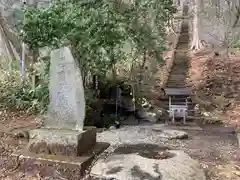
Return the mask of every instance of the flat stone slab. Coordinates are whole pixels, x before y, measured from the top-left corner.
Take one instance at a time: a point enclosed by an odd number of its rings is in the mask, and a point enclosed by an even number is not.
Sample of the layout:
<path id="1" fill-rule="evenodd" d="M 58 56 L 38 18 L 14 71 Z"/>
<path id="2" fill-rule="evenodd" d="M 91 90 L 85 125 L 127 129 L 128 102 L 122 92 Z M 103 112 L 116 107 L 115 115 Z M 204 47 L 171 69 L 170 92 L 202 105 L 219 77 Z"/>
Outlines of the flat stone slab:
<path id="1" fill-rule="evenodd" d="M 160 133 L 160 137 L 170 139 L 184 139 L 188 138 L 188 133 L 184 132 L 185 131 L 175 130 L 163 130 L 158 133 Z"/>
<path id="2" fill-rule="evenodd" d="M 161 138 L 172 139 L 184 139 L 188 138 L 188 133 L 185 132 L 185 131 L 170 129 L 165 127 L 165 125 L 155 125 L 157 126 L 153 126 L 152 130 L 156 132 L 159 132 L 159 135 L 157 135 Z"/>
<path id="3" fill-rule="evenodd" d="M 43 128 L 39 129 L 31 130 L 29 132 L 29 139 L 28 150 L 31 152 L 38 153 L 53 154 L 58 155 L 79 156 L 91 149 L 95 146 L 96 142 L 96 128 L 90 128 L 86 130 L 80 131 L 69 130 L 59 129 L 52 129 Z"/>
<path id="4" fill-rule="evenodd" d="M 101 153 L 110 146 L 109 145 L 108 143 L 97 143 L 92 150 L 78 157 L 68 156 L 54 155 L 38 154 L 26 151 L 24 148 L 24 150 L 20 150 L 12 154 L 12 158 L 13 156 L 19 160 L 20 168 L 21 170 L 26 171 L 31 170 L 35 168 L 39 169 L 40 171 L 41 172 L 47 169 L 51 169 L 51 177 L 55 177 L 54 176 L 61 171 L 61 174 L 69 180 L 72 180 L 79 179 L 80 175 L 82 177 L 85 173 L 85 171 L 94 159 L 95 157 Z"/>
<path id="5" fill-rule="evenodd" d="M 149 156 L 143 153 L 121 154 L 114 154 L 110 156 L 106 159 L 102 159 L 98 160 L 96 164 L 92 167 L 91 171 L 91 175 L 95 178 L 102 179 L 128 180 L 206 180 L 203 170 L 200 168 L 200 164 L 196 161 L 191 158 L 186 154 L 182 151 L 169 150 L 164 152 L 159 152 L 158 156 Z"/>

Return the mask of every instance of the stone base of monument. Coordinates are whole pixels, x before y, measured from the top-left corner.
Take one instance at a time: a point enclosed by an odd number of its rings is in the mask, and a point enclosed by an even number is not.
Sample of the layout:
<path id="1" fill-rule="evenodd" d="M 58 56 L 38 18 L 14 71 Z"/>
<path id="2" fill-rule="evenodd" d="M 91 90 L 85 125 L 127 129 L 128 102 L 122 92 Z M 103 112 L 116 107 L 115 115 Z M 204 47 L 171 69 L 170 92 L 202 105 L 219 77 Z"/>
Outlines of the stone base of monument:
<path id="1" fill-rule="evenodd" d="M 29 131 L 29 143 L 27 147 L 12 154 L 12 156 L 19 158 L 20 167 L 24 170 L 29 166 L 30 167 L 37 164 L 40 168 L 47 166 L 55 167 L 58 169 L 64 169 L 64 173 L 67 177 L 71 176 L 83 176 L 86 169 L 91 163 L 94 158 L 101 153 L 107 148 L 109 147 L 109 143 L 96 143 L 96 127 L 89 127 L 82 131 L 63 130 L 57 129 L 37 129 Z"/>
<path id="2" fill-rule="evenodd" d="M 37 153 L 41 153 L 58 155 L 71 156 L 79 156 L 95 146 L 96 142 L 96 128 L 94 127 L 87 127 L 89 128 L 82 131 L 69 130 L 61 129 L 54 129 L 44 128 L 32 130 L 29 131 L 29 140 L 28 149 L 30 152 Z"/>

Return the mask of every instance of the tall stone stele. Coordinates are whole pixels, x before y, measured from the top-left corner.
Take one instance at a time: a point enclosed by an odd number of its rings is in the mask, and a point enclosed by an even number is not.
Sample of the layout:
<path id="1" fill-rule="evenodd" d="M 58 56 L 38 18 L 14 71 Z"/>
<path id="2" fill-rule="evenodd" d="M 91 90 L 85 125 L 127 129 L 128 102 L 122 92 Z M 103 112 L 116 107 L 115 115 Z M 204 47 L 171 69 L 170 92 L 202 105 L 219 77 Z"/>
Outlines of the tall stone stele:
<path id="1" fill-rule="evenodd" d="M 81 74 L 69 48 L 67 47 L 63 47 L 51 52 L 49 92 L 50 96 L 50 102 L 46 118 L 44 120 L 44 127 L 30 131 L 29 136 L 30 139 L 28 148 L 31 152 L 64 155 L 72 155 L 79 156 L 94 146 L 96 142 L 96 132 L 95 128 L 86 130 L 83 129 L 85 114 L 85 104 L 84 91 Z"/>

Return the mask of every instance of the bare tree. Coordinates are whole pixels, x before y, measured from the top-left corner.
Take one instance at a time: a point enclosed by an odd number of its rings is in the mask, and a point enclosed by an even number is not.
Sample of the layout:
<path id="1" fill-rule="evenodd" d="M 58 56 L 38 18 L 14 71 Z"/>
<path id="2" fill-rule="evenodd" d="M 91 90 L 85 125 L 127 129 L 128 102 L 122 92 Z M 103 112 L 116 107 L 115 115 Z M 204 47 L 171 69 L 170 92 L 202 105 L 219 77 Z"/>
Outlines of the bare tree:
<path id="1" fill-rule="evenodd" d="M 203 7 L 203 0 L 194 0 L 193 9 L 193 19 L 192 24 L 193 22 L 193 35 L 192 39 L 191 48 L 189 49 L 194 50 L 198 50 L 202 48 L 203 47 L 201 34 L 202 32 L 201 33 L 202 28 L 200 12 L 201 14 Z"/>
<path id="2" fill-rule="evenodd" d="M 213 39 L 217 44 L 217 46 L 221 48 L 222 54 L 224 58 L 226 68 L 228 76 L 228 80 L 230 81 L 232 80 L 232 76 L 233 62 L 232 62 L 230 57 L 229 56 L 229 48 L 231 48 L 236 41 L 239 41 L 240 37 L 240 28 L 239 24 L 240 8 L 240 0 L 211 0 L 209 6 L 204 9 L 204 19 L 207 19 L 208 21 L 212 26 L 207 32 L 209 36 L 215 39 Z M 226 91 L 230 91 L 230 89 L 226 89 Z"/>
<path id="3" fill-rule="evenodd" d="M 204 12 L 204 18 L 206 18 L 212 25 L 212 31 L 206 32 L 217 41 L 220 46 L 227 50 L 228 50 L 229 46 L 230 48 L 234 42 L 239 39 L 240 31 L 239 23 L 240 13 L 240 0 L 211 0 L 211 3 L 215 2 L 213 3 L 215 4 L 210 4 L 210 5 Z"/>

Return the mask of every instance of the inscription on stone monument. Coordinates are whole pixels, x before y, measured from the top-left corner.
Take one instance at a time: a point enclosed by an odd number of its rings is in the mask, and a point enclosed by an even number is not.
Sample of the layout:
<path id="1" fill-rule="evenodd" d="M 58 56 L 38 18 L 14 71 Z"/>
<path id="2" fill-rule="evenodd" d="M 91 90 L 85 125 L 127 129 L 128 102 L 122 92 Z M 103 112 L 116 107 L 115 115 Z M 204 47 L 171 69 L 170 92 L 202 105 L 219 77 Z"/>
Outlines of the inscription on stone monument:
<path id="1" fill-rule="evenodd" d="M 48 128 L 69 129 L 82 130 L 85 116 L 85 104 L 84 91 L 83 87 L 81 74 L 79 69 L 77 66 L 69 48 L 67 46 L 62 48 L 58 49 L 51 52 L 50 77 L 49 89 L 50 93 L 50 102 L 48 110 L 47 118 L 45 121 L 45 126 Z"/>

